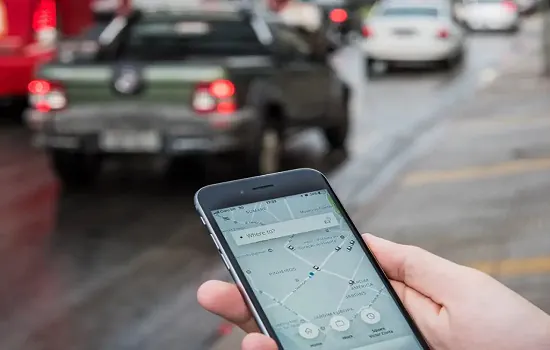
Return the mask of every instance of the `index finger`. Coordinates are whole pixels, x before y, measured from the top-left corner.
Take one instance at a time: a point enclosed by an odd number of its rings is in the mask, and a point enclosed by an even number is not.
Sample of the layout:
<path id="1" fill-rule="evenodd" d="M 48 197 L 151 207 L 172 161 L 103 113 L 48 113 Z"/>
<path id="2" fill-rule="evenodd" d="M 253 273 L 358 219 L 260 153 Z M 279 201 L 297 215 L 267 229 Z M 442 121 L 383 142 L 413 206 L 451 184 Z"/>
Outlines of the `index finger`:
<path id="1" fill-rule="evenodd" d="M 197 299 L 200 305 L 208 311 L 220 316 L 235 324 L 248 333 L 255 332 L 260 332 L 256 322 L 252 316 L 238 288 L 233 284 L 220 281 L 212 280 L 204 283 L 198 290 L 197 295 Z"/>

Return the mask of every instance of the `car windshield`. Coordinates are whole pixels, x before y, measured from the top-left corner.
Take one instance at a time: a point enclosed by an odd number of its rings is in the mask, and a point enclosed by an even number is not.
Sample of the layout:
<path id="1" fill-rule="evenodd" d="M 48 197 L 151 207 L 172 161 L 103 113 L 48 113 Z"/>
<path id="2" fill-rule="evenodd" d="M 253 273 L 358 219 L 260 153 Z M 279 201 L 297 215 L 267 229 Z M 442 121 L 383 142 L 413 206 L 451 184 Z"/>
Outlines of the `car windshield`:
<path id="1" fill-rule="evenodd" d="M 427 17 L 434 18 L 438 16 L 438 9 L 430 7 L 390 7 L 382 10 L 382 16 L 387 17 Z"/>
<path id="2" fill-rule="evenodd" d="M 268 50 L 259 40 L 251 24 L 247 22 L 234 20 L 202 21 L 185 20 L 165 22 L 155 21 L 146 21 L 133 25 L 121 56 L 128 58 L 142 60 L 168 60 L 181 59 L 191 56 L 236 56 L 266 54 Z"/>

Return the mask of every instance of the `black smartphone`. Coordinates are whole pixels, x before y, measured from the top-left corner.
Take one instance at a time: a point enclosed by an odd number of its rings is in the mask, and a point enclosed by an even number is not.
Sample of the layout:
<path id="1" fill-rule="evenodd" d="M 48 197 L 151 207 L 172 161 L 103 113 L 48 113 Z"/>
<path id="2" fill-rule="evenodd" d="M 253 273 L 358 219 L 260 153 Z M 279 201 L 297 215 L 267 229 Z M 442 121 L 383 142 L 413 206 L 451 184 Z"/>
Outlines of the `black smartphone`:
<path id="1" fill-rule="evenodd" d="M 321 349 L 340 350 L 409 350 L 430 349 L 402 304 L 375 258 L 368 248 L 323 174 L 313 169 L 299 169 L 206 186 L 195 194 L 195 205 L 216 246 L 223 261 L 242 293 L 261 330 L 276 341 L 280 349 L 289 350 Z"/>

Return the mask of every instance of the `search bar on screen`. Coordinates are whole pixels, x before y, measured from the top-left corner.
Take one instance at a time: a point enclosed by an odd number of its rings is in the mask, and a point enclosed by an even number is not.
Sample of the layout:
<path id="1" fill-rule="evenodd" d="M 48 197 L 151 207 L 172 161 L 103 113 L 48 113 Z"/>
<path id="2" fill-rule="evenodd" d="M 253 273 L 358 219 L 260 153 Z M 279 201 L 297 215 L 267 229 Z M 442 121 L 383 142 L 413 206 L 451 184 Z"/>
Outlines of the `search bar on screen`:
<path id="1" fill-rule="evenodd" d="M 338 221 L 333 213 L 328 213 L 326 214 L 322 214 L 271 224 L 260 226 L 254 228 L 244 229 L 232 232 L 233 238 L 238 246 L 250 244 L 297 234 L 309 232 L 317 230 L 331 228 L 339 225 Z"/>

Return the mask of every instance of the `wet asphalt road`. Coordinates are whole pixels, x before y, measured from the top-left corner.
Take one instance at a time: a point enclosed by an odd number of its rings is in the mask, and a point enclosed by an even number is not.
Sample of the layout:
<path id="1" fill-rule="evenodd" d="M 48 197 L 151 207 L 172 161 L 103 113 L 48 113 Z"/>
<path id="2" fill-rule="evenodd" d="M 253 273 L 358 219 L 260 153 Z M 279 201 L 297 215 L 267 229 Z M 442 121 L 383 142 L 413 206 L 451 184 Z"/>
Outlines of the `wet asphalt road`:
<path id="1" fill-rule="evenodd" d="M 240 176 L 231 164 L 215 164 L 205 176 L 191 163 L 187 176 L 174 182 L 168 182 L 158 173 L 145 166 L 133 165 L 123 169 L 110 169 L 96 189 L 78 193 L 63 193 L 58 210 L 58 225 L 53 235 L 42 240 L 40 252 L 28 266 L 32 282 L 1 287 L 16 296 L 0 318 L 0 349 L 179 349 L 192 350 L 206 349 L 215 338 L 219 319 L 202 311 L 195 302 L 196 287 L 207 278 L 228 278 L 207 235 L 193 209 L 192 195 L 201 185 Z M 326 154 L 323 140 L 315 131 L 299 135 L 290 143 L 286 158 L 285 167 L 315 167 L 330 174 L 345 203 L 362 202 L 361 191 L 369 174 L 384 163 L 388 147 L 417 132 L 431 121 L 444 115 L 445 106 L 472 95 L 478 87 L 486 69 L 496 64 L 511 47 L 513 41 L 508 36 L 471 37 L 466 64 L 452 73 L 424 69 L 419 71 L 401 70 L 371 82 L 365 82 L 361 56 L 355 48 L 347 48 L 336 57 L 336 63 L 342 70 L 342 74 L 354 87 L 354 123 L 349 156 Z M 9 144 L 23 155 L 31 154 L 24 136 Z M 13 127 L 5 127 L 4 134 L 12 133 Z"/>

